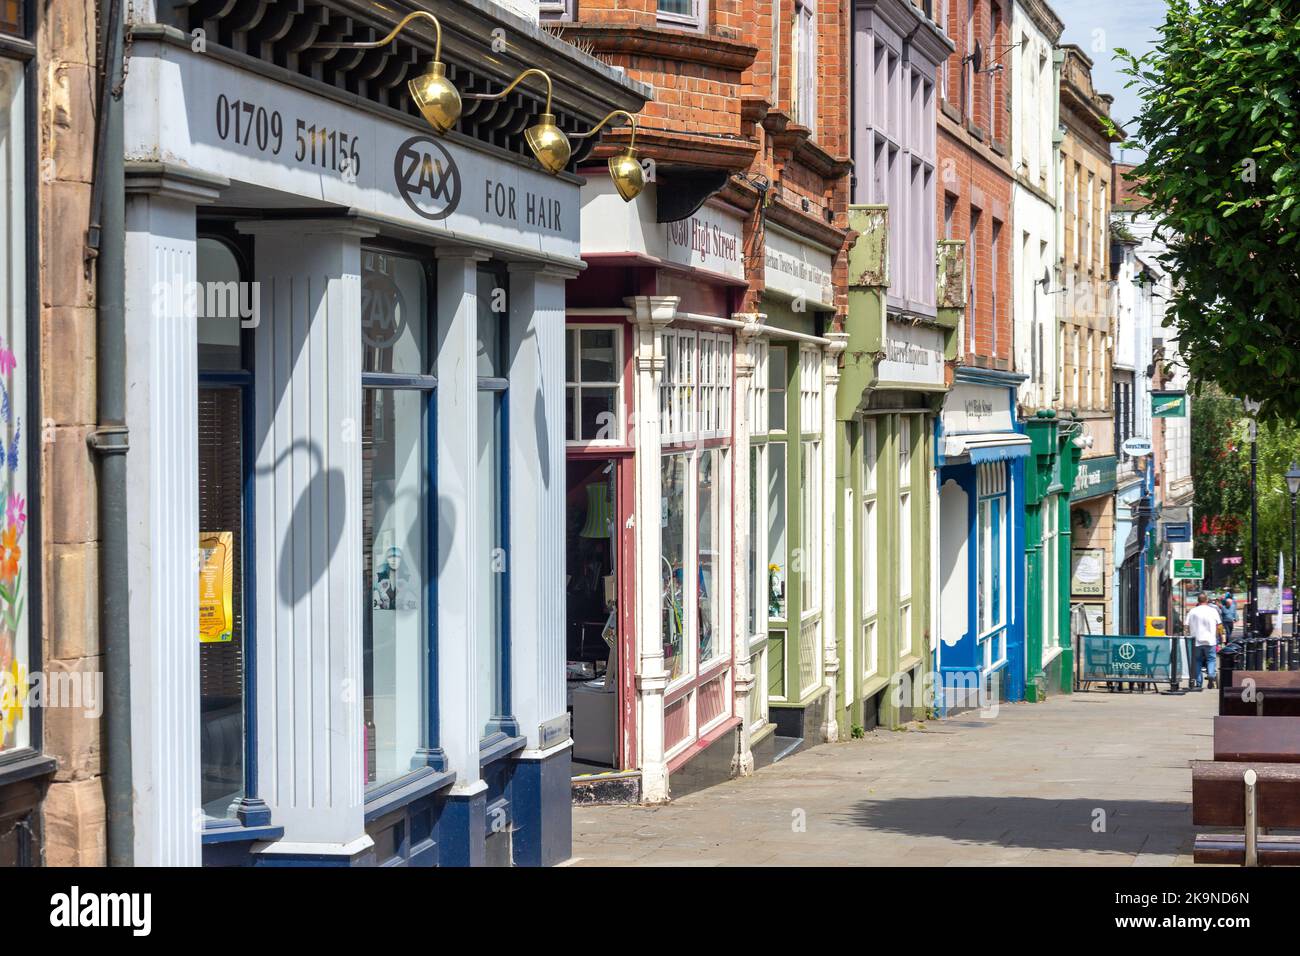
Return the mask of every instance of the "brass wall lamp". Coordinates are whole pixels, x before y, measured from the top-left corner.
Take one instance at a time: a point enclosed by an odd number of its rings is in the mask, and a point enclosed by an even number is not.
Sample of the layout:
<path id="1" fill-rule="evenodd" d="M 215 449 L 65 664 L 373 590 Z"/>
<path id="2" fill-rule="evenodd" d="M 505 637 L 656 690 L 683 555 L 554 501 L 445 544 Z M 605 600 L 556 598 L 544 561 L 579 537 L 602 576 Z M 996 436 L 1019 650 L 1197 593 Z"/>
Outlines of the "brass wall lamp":
<path id="1" fill-rule="evenodd" d="M 466 99 L 495 101 L 504 98 L 518 86 L 527 76 L 535 75 L 545 79 L 547 93 L 545 109 L 537 124 L 525 130 L 525 139 L 534 155 L 547 172 L 557 175 L 567 164 L 571 155 L 571 146 L 568 138 L 555 122 L 556 118 L 552 112 L 553 87 L 551 79 L 545 71 L 537 68 L 528 68 L 521 72 L 500 93 L 486 94 L 466 94 Z"/>
<path id="2" fill-rule="evenodd" d="M 440 22 L 434 15 L 425 11 L 415 11 L 403 18 L 385 38 L 370 42 L 331 42 L 312 44 L 320 48 L 351 49 L 375 49 L 387 45 L 414 19 L 420 18 L 429 20 L 435 28 L 435 47 L 433 59 L 427 71 L 409 82 L 407 87 L 422 115 L 438 134 L 443 134 L 452 128 L 460 117 L 462 109 L 461 98 L 456 88 L 446 77 L 445 64 L 440 60 L 442 33 Z"/>
<path id="3" fill-rule="evenodd" d="M 582 134 L 575 134 L 575 138 L 581 139 L 593 136 L 611 119 L 616 116 L 626 117 L 630 125 L 631 133 L 628 146 L 616 155 L 610 157 L 608 163 L 609 173 L 621 198 L 626 202 L 633 200 L 640 194 L 644 187 L 644 175 L 634 146 L 636 131 L 636 117 L 624 110 L 619 109 L 611 112 L 589 131 Z"/>

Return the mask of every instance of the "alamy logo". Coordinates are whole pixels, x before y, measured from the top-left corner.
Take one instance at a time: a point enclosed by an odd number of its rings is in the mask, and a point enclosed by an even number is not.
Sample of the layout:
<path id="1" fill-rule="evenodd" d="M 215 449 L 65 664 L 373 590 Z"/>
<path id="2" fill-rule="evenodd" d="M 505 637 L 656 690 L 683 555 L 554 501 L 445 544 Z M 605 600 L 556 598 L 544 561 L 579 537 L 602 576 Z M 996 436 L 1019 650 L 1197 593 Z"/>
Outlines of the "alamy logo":
<path id="1" fill-rule="evenodd" d="M 440 220 L 451 215 L 457 207 L 461 196 L 461 180 L 459 170 L 451 154 L 443 144 L 429 136 L 417 135 L 408 139 L 397 149 L 394 162 L 394 172 L 397 189 L 410 208 L 425 219 Z"/>
<path id="2" fill-rule="evenodd" d="M 151 931 L 151 893 L 82 893 L 75 884 L 68 893 L 56 893 L 51 898 L 50 924 L 54 927 L 131 927 L 134 936 L 148 936 Z"/>

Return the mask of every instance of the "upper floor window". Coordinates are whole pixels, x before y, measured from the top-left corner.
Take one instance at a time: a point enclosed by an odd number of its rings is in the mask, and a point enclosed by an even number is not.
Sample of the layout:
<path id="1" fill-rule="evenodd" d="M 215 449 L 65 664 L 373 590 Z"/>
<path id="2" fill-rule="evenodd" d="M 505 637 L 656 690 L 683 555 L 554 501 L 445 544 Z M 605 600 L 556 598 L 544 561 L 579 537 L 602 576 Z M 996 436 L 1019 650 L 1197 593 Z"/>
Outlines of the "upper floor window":
<path id="1" fill-rule="evenodd" d="M 706 14 L 706 0 L 657 0 L 657 11 L 660 20 L 687 26 L 700 27 L 704 25 Z"/>
<path id="2" fill-rule="evenodd" d="M 794 121 L 816 131 L 817 56 L 816 15 L 813 0 L 796 0 L 791 43 L 792 112 Z"/>

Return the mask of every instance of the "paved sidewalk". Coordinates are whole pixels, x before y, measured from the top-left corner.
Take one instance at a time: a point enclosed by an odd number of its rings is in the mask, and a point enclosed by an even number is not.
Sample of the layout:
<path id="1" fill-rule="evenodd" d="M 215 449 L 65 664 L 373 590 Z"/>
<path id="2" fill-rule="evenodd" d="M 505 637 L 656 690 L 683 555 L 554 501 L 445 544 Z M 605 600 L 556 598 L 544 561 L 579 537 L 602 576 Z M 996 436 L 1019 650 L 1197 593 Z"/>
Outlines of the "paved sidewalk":
<path id="1" fill-rule="evenodd" d="M 757 772 L 658 807 L 574 807 L 574 865 L 1182 865 L 1191 863 L 1190 760 L 1210 758 L 1217 693 L 1208 691 L 1177 696 L 1099 692 L 1056 697 L 1042 704 L 1003 705 L 995 719 L 972 713 L 898 732 L 875 731 L 864 739 L 817 747 Z"/>

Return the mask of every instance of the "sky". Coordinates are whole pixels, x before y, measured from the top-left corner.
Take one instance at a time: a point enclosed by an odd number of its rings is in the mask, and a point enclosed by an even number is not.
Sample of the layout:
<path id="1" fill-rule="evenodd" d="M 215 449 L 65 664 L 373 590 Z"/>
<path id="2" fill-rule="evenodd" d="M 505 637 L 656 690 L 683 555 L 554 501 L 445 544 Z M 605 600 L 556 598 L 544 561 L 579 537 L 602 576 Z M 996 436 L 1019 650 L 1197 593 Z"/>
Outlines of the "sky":
<path id="1" fill-rule="evenodd" d="M 1137 55 L 1149 49 L 1157 39 L 1156 28 L 1165 20 L 1166 0 L 1047 0 L 1064 24 L 1061 42 L 1077 44 L 1094 61 L 1093 82 L 1096 90 L 1113 95 L 1112 116 L 1122 127 L 1139 111 L 1140 103 L 1135 90 L 1125 88 L 1128 77 L 1121 74 L 1113 53 L 1115 47 L 1122 47 Z M 1134 150 L 1127 150 L 1124 157 L 1131 161 L 1140 157 Z M 1115 158 L 1121 158 L 1116 147 Z"/>

